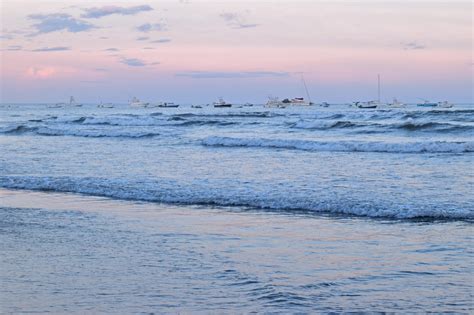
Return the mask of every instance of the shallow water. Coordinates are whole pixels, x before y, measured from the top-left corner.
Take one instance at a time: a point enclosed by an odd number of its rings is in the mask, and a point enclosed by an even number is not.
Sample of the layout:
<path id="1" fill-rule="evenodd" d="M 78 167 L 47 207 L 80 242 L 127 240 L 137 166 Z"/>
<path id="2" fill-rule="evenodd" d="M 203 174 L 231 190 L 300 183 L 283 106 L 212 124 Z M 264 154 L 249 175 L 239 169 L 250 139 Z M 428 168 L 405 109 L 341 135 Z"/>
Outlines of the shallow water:
<path id="1" fill-rule="evenodd" d="M 5 313 L 32 312 L 73 313 L 93 312 L 114 313 L 184 312 L 277 312 L 286 313 L 323 311 L 398 311 L 471 312 L 473 308 L 472 272 L 473 260 L 472 224 L 460 221 L 404 221 L 284 214 L 190 206 L 167 206 L 64 194 L 0 190 L 2 206 L 0 213 L 1 256 L 0 261 L 0 310 Z"/>

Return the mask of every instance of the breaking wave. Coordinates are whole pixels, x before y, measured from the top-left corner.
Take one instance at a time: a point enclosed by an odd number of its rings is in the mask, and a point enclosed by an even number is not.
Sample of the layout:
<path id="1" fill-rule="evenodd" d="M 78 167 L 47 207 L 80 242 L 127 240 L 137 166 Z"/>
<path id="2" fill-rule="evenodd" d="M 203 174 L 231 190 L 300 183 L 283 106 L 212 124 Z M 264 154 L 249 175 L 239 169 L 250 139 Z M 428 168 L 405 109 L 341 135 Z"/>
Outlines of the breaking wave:
<path id="1" fill-rule="evenodd" d="M 185 184 L 170 180 L 138 180 L 134 181 L 126 180 L 89 177 L 75 178 L 67 177 L 0 176 L 0 187 L 12 189 L 17 189 L 79 193 L 89 195 L 128 200 L 154 202 L 173 204 L 214 206 L 225 207 L 235 207 L 276 211 L 339 214 L 374 217 L 401 219 L 419 218 L 456 219 L 470 220 L 474 218 L 474 211 L 467 205 L 444 205 L 435 206 L 422 203 L 402 204 L 388 203 L 383 200 L 357 200 L 352 196 L 348 198 L 341 197 L 329 199 L 325 196 L 319 199 L 312 193 L 298 194 L 279 194 L 274 192 L 275 187 L 269 187 L 273 192 L 257 189 L 248 189 L 244 191 L 222 188 L 210 187 L 206 184 L 193 182 Z"/>
<path id="2" fill-rule="evenodd" d="M 261 148 L 302 150 L 307 151 L 352 152 L 374 152 L 397 153 L 465 153 L 474 152 L 474 141 L 429 141 L 407 142 L 398 143 L 390 142 L 360 141 L 326 141 L 304 140 L 275 139 L 255 138 L 236 138 L 212 136 L 202 140 L 202 145 L 212 147 L 238 147 Z"/>
<path id="3" fill-rule="evenodd" d="M 32 127 L 24 125 L 18 125 L 0 129 L 0 133 L 11 135 L 32 134 L 44 136 L 66 136 L 83 137 L 100 138 L 104 137 L 121 138 L 141 138 L 154 137 L 161 134 L 154 132 L 141 131 L 121 130 L 94 130 L 82 129 L 84 130 L 76 129 L 64 129 L 44 127 Z"/>

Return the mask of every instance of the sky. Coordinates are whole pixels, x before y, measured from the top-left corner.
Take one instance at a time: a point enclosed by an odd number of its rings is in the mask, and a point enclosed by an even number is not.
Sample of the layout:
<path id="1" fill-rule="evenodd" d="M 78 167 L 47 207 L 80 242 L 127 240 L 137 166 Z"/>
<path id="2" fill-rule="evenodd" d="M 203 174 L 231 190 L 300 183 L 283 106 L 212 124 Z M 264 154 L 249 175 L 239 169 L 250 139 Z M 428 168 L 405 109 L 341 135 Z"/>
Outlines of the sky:
<path id="1" fill-rule="evenodd" d="M 78 102 L 127 102 L 133 95 L 147 102 L 170 101 L 186 103 L 209 103 L 221 96 L 231 102 L 266 102 L 267 96 L 289 97 L 306 96 L 302 79 L 304 78 L 312 101 L 339 103 L 375 99 L 377 95 L 377 75 L 380 74 L 382 101 L 388 101 L 395 97 L 405 102 L 416 102 L 424 98 L 432 101 L 473 102 L 473 9 L 471 1 L 289 1 L 206 1 L 202 0 L 134 1 L 88 1 L 1 0 L 0 4 L 1 18 L 0 52 L 1 88 L 0 102 L 35 103 L 67 101 L 72 94 Z"/>

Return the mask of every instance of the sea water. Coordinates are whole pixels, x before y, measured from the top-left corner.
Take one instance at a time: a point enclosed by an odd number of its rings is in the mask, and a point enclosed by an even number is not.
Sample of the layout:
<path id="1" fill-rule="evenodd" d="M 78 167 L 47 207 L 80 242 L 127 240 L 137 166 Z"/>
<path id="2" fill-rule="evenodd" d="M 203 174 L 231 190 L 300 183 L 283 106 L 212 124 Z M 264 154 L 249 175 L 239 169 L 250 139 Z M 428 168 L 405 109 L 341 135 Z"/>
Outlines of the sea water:
<path id="1" fill-rule="evenodd" d="M 162 309 L 191 311 L 206 310 L 280 311 L 339 310 L 399 310 L 472 311 L 472 220 L 474 216 L 473 172 L 474 144 L 474 109 L 472 104 L 457 104 L 451 109 L 409 107 L 400 109 L 358 109 L 341 105 L 269 109 L 261 106 L 224 108 L 181 106 L 177 108 L 132 109 L 122 104 L 110 109 L 89 104 L 82 107 L 48 108 L 47 104 L 3 104 L 0 109 L 0 185 L 6 192 L 17 191 L 42 191 L 110 198 L 93 209 L 116 209 L 108 203 L 119 202 L 124 214 L 145 201 L 149 205 L 146 212 L 162 216 L 135 217 L 131 228 L 128 215 L 105 216 L 115 211 L 102 211 L 92 215 L 62 207 L 61 211 L 50 209 L 49 205 L 17 207 L 16 203 L 4 205 L 0 216 L 3 250 L 8 252 L 0 268 L 1 277 L 8 280 L 3 292 L 6 311 L 17 311 L 39 305 L 46 308 L 49 301 L 56 305 L 53 311 L 117 311 L 116 307 L 151 310 L 160 305 Z M 112 292 L 114 298 L 102 310 L 92 298 L 100 295 L 100 283 L 90 283 L 98 264 L 104 264 L 104 293 Z M 60 257 L 58 265 L 64 269 L 51 279 L 32 274 L 51 264 L 50 258 L 32 259 L 45 250 L 50 255 Z M 82 248 L 89 232 L 96 236 L 90 243 L 105 250 L 81 258 L 81 251 L 72 253 L 70 248 Z M 22 261 L 31 269 L 23 275 L 30 284 L 18 290 L 19 280 L 10 276 Z M 61 283 L 72 264 L 83 291 L 74 292 L 76 282 Z M 161 260 L 185 267 L 184 273 L 171 271 L 154 262 Z M 35 295 L 41 293 L 41 301 L 15 304 L 15 292 L 19 301 Z M 67 304 L 65 300 L 76 294 L 78 304 Z M 150 286 L 163 293 L 151 299 Z M 56 296 L 49 280 L 53 281 L 62 295 Z M 160 282 L 167 270 L 171 280 Z M 116 288 L 111 281 L 114 277 L 120 280 Z M 157 246 L 163 242 L 170 242 L 168 247 Z M 66 303 L 63 308 L 57 306 L 58 301 Z M 120 259 L 113 259 L 121 249 Z"/>

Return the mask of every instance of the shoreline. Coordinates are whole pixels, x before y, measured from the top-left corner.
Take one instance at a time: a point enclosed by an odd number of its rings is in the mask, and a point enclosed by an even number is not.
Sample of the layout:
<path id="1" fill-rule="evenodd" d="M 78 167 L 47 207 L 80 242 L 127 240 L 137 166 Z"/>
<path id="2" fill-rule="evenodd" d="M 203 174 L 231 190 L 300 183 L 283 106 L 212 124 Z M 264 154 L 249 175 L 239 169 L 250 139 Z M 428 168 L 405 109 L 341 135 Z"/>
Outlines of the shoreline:
<path id="1" fill-rule="evenodd" d="M 209 312 L 222 311 L 237 312 L 386 311 L 472 311 L 470 272 L 472 257 L 469 236 L 473 225 L 463 222 L 447 222 L 440 224 L 428 224 L 424 222 L 392 222 L 361 219 L 281 215 L 264 212 L 237 212 L 203 207 L 169 206 L 60 193 L 31 192 L 0 189 L 3 257 L 0 264 L 0 281 L 5 284 L 0 301 L 0 309 L 5 312 L 49 311 L 58 312 Z"/>

